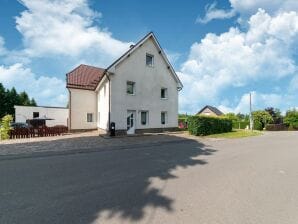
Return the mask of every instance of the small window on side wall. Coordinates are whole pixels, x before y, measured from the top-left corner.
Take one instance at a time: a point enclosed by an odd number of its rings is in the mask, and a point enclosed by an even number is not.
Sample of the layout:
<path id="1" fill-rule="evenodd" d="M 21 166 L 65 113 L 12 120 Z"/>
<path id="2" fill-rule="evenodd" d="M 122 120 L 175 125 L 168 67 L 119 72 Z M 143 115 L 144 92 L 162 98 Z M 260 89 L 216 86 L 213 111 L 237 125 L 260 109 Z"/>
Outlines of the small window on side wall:
<path id="1" fill-rule="evenodd" d="M 127 94 L 134 95 L 135 93 L 135 83 L 131 81 L 127 81 L 127 89 L 126 90 Z"/>
<path id="2" fill-rule="evenodd" d="M 167 99 L 168 95 L 167 92 L 167 88 L 161 88 L 161 99 Z"/>
<path id="3" fill-rule="evenodd" d="M 161 124 L 166 124 L 167 116 L 167 112 L 161 112 Z"/>
<path id="4" fill-rule="evenodd" d="M 146 54 L 146 65 L 152 67 L 153 67 L 154 63 L 154 56 L 150 54 Z"/>
<path id="5" fill-rule="evenodd" d="M 146 111 L 142 111 L 141 114 L 141 124 L 143 125 L 147 125 L 148 123 L 148 112 Z"/>
<path id="6" fill-rule="evenodd" d="M 33 118 L 38 118 L 39 116 L 39 112 L 33 112 Z"/>
<path id="7" fill-rule="evenodd" d="M 87 122 L 93 122 L 93 114 L 91 113 L 87 113 Z"/>

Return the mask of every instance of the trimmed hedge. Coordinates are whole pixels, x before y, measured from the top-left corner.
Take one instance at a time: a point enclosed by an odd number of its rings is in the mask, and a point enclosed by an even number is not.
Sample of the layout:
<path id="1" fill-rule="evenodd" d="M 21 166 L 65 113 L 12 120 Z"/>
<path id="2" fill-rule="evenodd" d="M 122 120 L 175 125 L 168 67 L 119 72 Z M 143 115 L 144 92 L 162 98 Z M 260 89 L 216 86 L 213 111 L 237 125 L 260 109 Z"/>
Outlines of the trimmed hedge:
<path id="1" fill-rule="evenodd" d="M 250 125 L 250 122 L 248 121 L 233 121 L 233 129 L 246 129 L 246 127 Z"/>
<path id="2" fill-rule="evenodd" d="M 189 117 L 188 122 L 188 129 L 190 134 L 198 136 L 201 135 L 206 135 L 222 133 L 227 132 L 231 132 L 232 130 L 232 122 L 230 119 L 217 117 L 198 115 L 200 116 L 193 116 Z"/>

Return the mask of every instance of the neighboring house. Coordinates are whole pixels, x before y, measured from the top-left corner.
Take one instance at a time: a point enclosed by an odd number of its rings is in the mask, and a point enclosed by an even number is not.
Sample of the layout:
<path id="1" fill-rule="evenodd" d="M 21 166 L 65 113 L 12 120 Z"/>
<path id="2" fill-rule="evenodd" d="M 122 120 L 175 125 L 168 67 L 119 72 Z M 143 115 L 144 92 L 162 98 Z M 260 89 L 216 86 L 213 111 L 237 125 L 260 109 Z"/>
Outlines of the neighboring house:
<path id="1" fill-rule="evenodd" d="M 223 113 L 218 109 L 215 107 L 207 105 L 198 112 L 197 115 L 201 115 L 214 116 L 220 116 L 225 114 Z"/>
<path id="2" fill-rule="evenodd" d="M 60 107 L 37 106 L 36 106 L 20 106 L 14 105 L 15 111 L 15 122 L 20 122 L 25 123 L 26 121 L 27 120 L 35 118 L 42 118 L 46 117 L 54 120 L 48 120 L 46 121 L 46 125 L 50 127 L 57 125 L 62 125 L 67 126 L 68 120 L 68 115 L 69 113 L 68 108 Z"/>
<path id="3" fill-rule="evenodd" d="M 116 134 L 130 134 L 165 130 L 176 129 L 178 125 L 178 93 L 183 86 L 159 44 L 154 34 L 152 32 L 148 34 L 136 44 L 131 46 L 129 50 L 108 67 L 106 69 L 85 65 L 80 65 L 72 71 L 67 74 L 67 87 L 69 91 L 69 130 L 94 129 L 99 129 L 108 132 L 112 122 L 114 122 L 116 127 Z"/>

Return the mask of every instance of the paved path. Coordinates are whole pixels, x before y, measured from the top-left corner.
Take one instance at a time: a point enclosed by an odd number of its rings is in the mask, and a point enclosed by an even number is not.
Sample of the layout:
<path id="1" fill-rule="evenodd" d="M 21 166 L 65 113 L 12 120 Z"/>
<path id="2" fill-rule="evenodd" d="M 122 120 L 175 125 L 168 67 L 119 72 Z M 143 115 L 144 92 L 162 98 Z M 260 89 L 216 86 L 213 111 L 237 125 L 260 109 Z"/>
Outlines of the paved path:
<path id="1" fill-rule="evenodd" d="M 122 148 L 111 150 L 61 155 L 45 155 L 37 157 L 18 158 L 0 157 L 0 224 L 20 223 L 25 224 L 39 223 L 48 224 L 69 223 L 73 224 L 80 223 L 88 224 L 103 223 L 191 223 L 224 224 L 293 224 L 298 222 L 298 132 L 281 132 L 279 133 L 269 133 L 262 136 L 241 139 L 210 141 L 205 139 L 203 143 L 193 140 L 183 140 L 151 145 L 147 143 L 134 147 Z"/>

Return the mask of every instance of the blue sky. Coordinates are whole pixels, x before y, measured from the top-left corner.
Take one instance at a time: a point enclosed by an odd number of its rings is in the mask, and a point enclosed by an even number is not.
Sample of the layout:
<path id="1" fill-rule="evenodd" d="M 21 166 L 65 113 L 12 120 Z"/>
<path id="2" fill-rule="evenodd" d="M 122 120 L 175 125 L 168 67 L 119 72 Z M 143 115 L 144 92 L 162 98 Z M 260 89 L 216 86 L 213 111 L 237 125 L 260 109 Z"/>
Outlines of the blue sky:
<path id="1" fill-rule="evenodd" d="M 109 65 L 127 49 L 132 42 L 136 42 L 150 31 L 154 31 L 184 85 L 180 97 L 179 112 L 195 113 L 206 104 L 217 106 L 225 112 L 248 112 L 248 94 L 253 91 L 253 105 L 256 110 L 270 106 L 277 107 L 283 111 L 293 107 L 298 107 L 298 74 L 297 70 L 298 22 L 298 2 L 294 0 L 223 0 L 217 2 L 208 0 L 171 1 L 103 0 L 22 0 L 18 1 L 8 0 L 1 0 L 0 15 L 0 81 L 7 87 L 15 86 L 18 91 L 25 90 L 36 99 L 39 105 L 49 105 L 62 106 L 67 104 L 67 92 L 65 88 L 65 73 L 81 63 L 102 67 Z"/>

